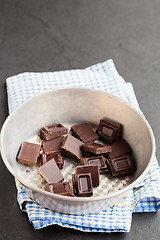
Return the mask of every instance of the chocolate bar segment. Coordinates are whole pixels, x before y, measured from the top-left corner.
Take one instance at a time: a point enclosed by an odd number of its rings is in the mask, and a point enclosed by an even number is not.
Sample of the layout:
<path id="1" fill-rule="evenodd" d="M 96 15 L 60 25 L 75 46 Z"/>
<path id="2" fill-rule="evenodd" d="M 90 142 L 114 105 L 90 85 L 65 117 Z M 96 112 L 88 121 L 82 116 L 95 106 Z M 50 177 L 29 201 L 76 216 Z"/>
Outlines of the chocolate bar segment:
<path id="1" fill-rule="evenodd" d="M 54 152 L 59 152 L 61 147 L 64 140 L 64 136 L 62 136 L 46 141 L 42 141 L 42 145 L 43 147 L 44 153 L 49 154 L 56 153 Z"/>
<path id="2" fill-rule="evenodd" d="M 76 173 L 78 174 L 73 174 L 72 176 L 72 180 L 73 184 L 74 194 L 79 197 L 88 197 L 93 195 L 93 191 L 92 182 L 91 173 L 78 173 L 80 174 Z"/>
<path id="3" fill-rule="evenodd" d="M 39 168 L 38 171 L 43 178 L 44 178 L 46 182 L 51 183 L 56 183 L 60 182 L 64 180 L 63 176 L 56 163 L 54 159 L 52 159 L 50 160 Z"/>
<path id="4" fill-rule="evenodd" d="M 123 155 L 121 156 L 116 158 L 110 159 L 108 159 L 106 160 L 109 168 L 109 170 L 112 176 L 117 177 L 122 176 L 129 175 L 135 172 L 136 168 L 135 162 L 134 161 L 130 155 Z"/>
<path id="5" fill-rule="evenodd" d="M 125 139 L 123 139 L 118 141 L 114 143 L 113 142 L 110 146 L 111 148 L 111 152 L 108 153 L 109 157 L 111 158 L 115 158 L 125 154 L 125 155 L 127 154 L 131 154 L 132 151 L 128 143 Z"/>
<path id="6" fill-rule="evenodd" d="M 49 140 L 60 136 L 68 133 L 68 129 L 63 126 L 62 124 L 58 123 L 59 124 L 54 124 L 50 126 L 46 126 L 41 129 L 40 132 L 40 136 L 46 140 Z"/>
<path id="7" fill-rule="evenodd" d="M 55 161 L 60 170 L 63 169 L 64 163 L 64 161 L 62 157 L 61 153 L 53 153 L 49 154 L 41 153 L 39 158 L 40 160 L 39 159 L 40 166 L 44 165 L 44 164 L 53 158 L 54 158 Z"/>
<path id="8" fill-rule="evenodd" d="M 92 181 L 93 186 L 95 187 L 99 186 L 99 179 L 100 169 L 99 165 L 86 165 L 82 166 L 77 166 L 76 169 L 76 173 L 91 173 Z"/>
<path id="9" fill-rule="evenodd" d="M 71 127 L 71 129 L 72 135 L 84 142 L 87 143 L 85 142 L 90 142 L 95 140 L 99 138 L 99 137 L 93 130 L 89 125 L 88 123 L 80 123 L 82 124 L 75 125 Z"/>
<path id="10" fill-rule="evenodd" d="M 79 159 L 83 157 L 84 155 L 83 150 L 82 152 L 81 147 L 83 144 L 84 143 L 73 136 L 72 135 L 68 135 L 65 139 L 61 147 L 61 149 L 62 149 L 67 152 L 69 153 L 73 156 Z"/>
<path id="11" fill-rule="evenodd" d="M 86 143 L 81 146 L 81 147 L 83 151 L 94 154 L 99 155 L 99 154 L 103 154 L 107 153 L 111 151 L 111 147 L 110 146 L 106 146 L 101 144 L 95 143 Z"/>
<path id="12" fill-rule="evenodd" d="M 24 141 L 21 146 L 17 159 L 19 163 L 29 165 L 34 166 L 36 165 L 40 150 L 41 146 L 38 144 L 26 142 Z"/>
<path id="13" fill-rule="evenodd" d="M 108 172 L 108 168 L 106 164 L 105 157 L 102 155 L 97 155 L 99 156 L 90 157 L 86 157 L 81 159 L 80 161 L 81 165 L 96 165 L 100 167 L 100 173 L 104 173 Z"/>
<path id="14" fill-rule="evenodd" d="M 112 122 L 111 121 L 103 120 L 101 119 L 97 130 L 97 134 L 98 134 L 100 138 L 110 143 L 117 141 L 119 137 L 122 126 L 121 124 Z"/>
<path id="15" fill-rule="evenodd" d="M 72 196 L 73 198 L 74 194 L 72 192 L 70 185 L 68 182 L 61 182 L 59 183 L 47 183 L 44 188 L 44 190 L 52 193 L 61 195 L 66 196 Z"/>

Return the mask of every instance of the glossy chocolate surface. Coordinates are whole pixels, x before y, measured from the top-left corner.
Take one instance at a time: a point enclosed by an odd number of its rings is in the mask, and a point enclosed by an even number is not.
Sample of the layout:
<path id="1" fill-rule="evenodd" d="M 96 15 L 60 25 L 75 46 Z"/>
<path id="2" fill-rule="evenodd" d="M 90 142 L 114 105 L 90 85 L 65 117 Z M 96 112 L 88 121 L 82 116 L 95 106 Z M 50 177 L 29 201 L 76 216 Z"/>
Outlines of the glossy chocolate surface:
<path id="1" fill-rule="evenodd" d="M 83 157 L 84 156 L 84 152 L 82 151 L 81 147 L 84 143 L 73 136 L 71 135 L 67 135 L 69 136 L 65 137 L 65 139 L 62 145 L 61 149 L 62 149 L 67 152 L 71 154 L 73 156 L 79 159 Z"/>
<path id="2" fill-rule="evenodd" d="M 89 157 L 85 157 L 80 160 L 82 166 L 83 165 L 96 165 L 100 167 L 100 173 L 104 173 L 108 172 L 108 168 L 106 164 L 105 157 L 102 155 L 97 155 L 99 156 Z"/>
<path id="3" fill-rule="evenodd" d="M 129 175 L 134 173 L 136 169 L 136 166 L 134 160 L 131 156 L 132 155 L 122 155 L 122 156 L 115 158 L 111 159 L 107 159 L 107 164 L 110 172 L 112 176 L 116 177 L 121 176 Z"/>
<path id="4" fill-rule="evenodd" d="M 81 146 L 82 150 L 89 153 L 98 154 L 96 155 L 100 154 L 104 154 L 107 153 L 111 151 L 111 147 L 110 146 L 106 146 L 101 144 L 96 143 L 92 142 L 94 143 L 86 143 Z"/>
<path id="5" fill-rule="evenodd" d="M 42 145 L 43 147 L 44 153 L 49 154 L 57 152 L 59 152 L 61 147 L 64 140 L 64 136 L 62 136 L 46 141 L 42 141 Z"/>
<path id="6" fill-rule="evenodd" d="M 78 124 L 71 127 L 71 129 L 72 135 L 84 142 L 87 143 L 85 142 L 90 142 L 95 140 L 99 138 L 99 137 L 93 130 L 89 125 L 88 123 L 80 123 L 82 124 Z"/>
<path id="7" fill-rule="evenodd" d="M 56 183 L 60 182 L 64 180 L 63 176 L 56 163 L 54 159 L 52 159 L 50 160 L 39 168 L 38 171 L 43 178 L 44 178 L 46 182 L 51 183 Z"/>
<path id="8" fill-rule="evenodd" d="M 95 187 L 99 186 L 99 179 L 100 169 L 99 165 L 86 165 L 82 166 L 77 166 L 76 169 L 76 173 L 91 173 L 92 181 L 93 186 Z"/>
<path id="9" fill-rule="evenodd" d="M 72 175 L 72 180 L 73 184 L 74 194 L 78 197 L 89 197 L 93 195 L 92 181 L 91 174 L 92 173 L 77 173 Z"/>
<path id="10" fill-rule="evenodd" d="M 60 152 L 58 153 L 53 153 L 49 154 L 41 153 L 39 158 L 39 162 L 40 166 L 41 166 L 53 158 L 54 158 L 55 161 L 60 170 L 63 169 L 64 163 L 64 161 Z"/>
<path id="11" fill-rule="evenodd" d="M 40 132 L 40 136 L 46 140 L 49 140 L 60 136 L 68 133 L 68 129 L 63 126 L 62 124 L 58 123 L 59 124 L 54 124 L 50 126 L 46 126 L 41 129 Z"/>
<path id="12" fill-rule="evenodd" d="M 18 162 L 24 164 L 34 166 L 36 165 L 38 158 L 41 146 L 38 144 L 27 142 L 24 141 L 21 146 L 17 159 Z"/>
<path id="13" fill-rule="evenodd" d="M 125 154 L 131 154 L 132 151 L 129 145 L 125 139 L 123 139 L 118 141 L 114 143 L 113 143 L 109 146 L 111 146 L 111 152 L 109 153 L 108 154 L 110 158 L 113 158 L 118 157 Z"/>
<path id="14" fill-rule="evenodd" d="M 58 194 L 66 196 L 74 196 L 74 194 L 73 194 L 69 183 L 67 182 L 62 182 L 58 183 L 47 183 L 44 188 L 44 190 L 45 190 L 52 193 L 57 194 Z"/>
<path id="15" fill-rule="evenodd" d="M 117 141 L 119 137 L 122 126 L 121 124 L 101 119 L 99 123 L 98 130 L 97 128 L 97 133 L 101 139 L 102 139 L 110 143 Z"/>

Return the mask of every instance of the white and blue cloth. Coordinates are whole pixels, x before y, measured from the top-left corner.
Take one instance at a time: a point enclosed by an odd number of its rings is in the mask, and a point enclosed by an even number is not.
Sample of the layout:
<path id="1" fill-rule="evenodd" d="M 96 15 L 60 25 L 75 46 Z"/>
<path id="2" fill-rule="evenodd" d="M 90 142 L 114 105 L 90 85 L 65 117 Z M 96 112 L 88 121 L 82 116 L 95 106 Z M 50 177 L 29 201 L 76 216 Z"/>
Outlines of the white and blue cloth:
<path id="1" fill-rule="evenodd" d="M 35 229 L 39 229 L 51 225 L 57 224 L 63 227 L 67 227 L 89 232 L 129 232 L 131 227 L 132 217 L 132 213 L 139 212 L 154 212 L 159 210 L 160 206 L 160 193 L 159 189 L 160 183 L 160 170 L 155 156 L 152 167 L 143 181 L 138 184 L 134 189 L 127 192 L 125 197 L 114 206 L 109 209 L 104 210 L 95 214 L 83 215 L 72 215 L 56 212 L 45 208 L 33 201 L 27 194 L 26 188 L 22 186 L 20 182 L 16 180 L 16 184 L 18 192 L 17 199 L 21 209 L 27 213 L 30 221 Z M 21 103 L 34 95 L 48 90 L 65 87 L 85 87 L 97 89 L 113 94 L 133 105 L 136 109 L 140 111 L 140 109 L 131 83 L 126 83 L 122 77 L 118 73 L 112 60 L 111 59 L 102 63 L 80 70 L 69 70 L 57 72 L 42 72 L 38 73 L 30 72 L 22 73 L 18 75 L 11 77 L 6 80 L 8 97 L 9 109 L 10 113 Z"/>

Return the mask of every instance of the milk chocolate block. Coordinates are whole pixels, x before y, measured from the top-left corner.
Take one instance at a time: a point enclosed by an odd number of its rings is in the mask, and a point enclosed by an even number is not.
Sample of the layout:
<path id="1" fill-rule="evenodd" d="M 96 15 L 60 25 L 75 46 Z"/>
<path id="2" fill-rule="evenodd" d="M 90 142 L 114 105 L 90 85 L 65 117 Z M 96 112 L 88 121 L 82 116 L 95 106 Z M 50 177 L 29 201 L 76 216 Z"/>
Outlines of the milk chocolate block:
<path id="1" fill-rule="evenodd" d="M 132 151 L 129 145 L 125 139 L 123 139 L 118 141 L 114 143 L 113 143 L 109 146 L 111 146 L 111 152 L 108 153 L 109 157 L 111 158 L 115 158 L 125 154 L 125 155 L 127 154 L 131 154 Z"/>
<path id="2" fill-rule="evenodd" d="M 112 176 L 116 177 L 118 176 L 122 176 L 129 175 L 135 172 L 136 168 L 135 163 L 131 156 L 129 155 L 123 155 L 121 156 L 116 158 L 110 159 L 108 159 L 106 160 L 109 168 L 109 170 Z"/>
<path id="3" fill-rule="evenodd" d="M 54 159 L 52 159 L 50 160 L 39 168 L 38 171 L 43 178 L 44 178 L 46 182 L 51 183 L 56 183 L 60 182 L 64 180 L 63 176 L 56 163 Z"/>
<path id="4" fill-rule="evenodd" d="M 100 138 L 110 143 L 117 141 L 119 137 L 122 126 L 121 124 L 112 122 L 111 121 L 103 120 L 101 119 L 97 130 L 97 134 L 98 134 Z"/>
<path id="5" fill-rule="evenodd" d="M 34 166 L 36 165 L 40 150 L 41 146 L 38 144 L 31 143 L 27 142 L 24 141 L 22 144 L 17 158 L 18 162 L 24 164 Z"/>
<path id="6" fill-rule="evenodd" d="M 100 173 L 104 173 L 108 172 L 108 168 L 106 164 L 105 157 L 102 155 L 97 155 L 99 156 L 90 157 L 86 157 L 81 159 L 80 161 L 81 165 L 96 165 L 100 167 Z"/>
<path id="7" fill-rule="evenodd" d="M 75 125 L 71 127 L 71 129 L 72 135 L 84 142 L 87 143 L 85 142 L 90 142 L 95 140 L 99 138 L 99 137 L 93 130 L 89 125 L 88 123 L 80 123 L 82 124 Z"/>
<path id="8" fill-rule="evenodd" d="M 61 151 L 60 150 L 60 148 L 64 140 L 64 136 L 62 136 L 46 141 L 42 141 L 42 145 L 43 147 L 44 153 L 49 154 L 57 152 Z"/>
<path id="9" fill-rule="evenodd" d="M 81 147 L 83 143 L 84 142 L 82 142 L 76 138 L 71 135 L 68 135 L 65 139 L 62 145 L 61 149 L 62 149 L 67 152 L 79 159 L 84 156 L 84 154 L 82 150 L 81 151 Z"/>
<path id="10" fill-rule="evenodd" d="M 99 186 L 99 179 L 100 169 L 99 165 L 86 165 L 82 166 L 77 166 L 76 169 L 76 173 L 91 173 L 92 181 L 93 186 L 95 187 Z"/>
<path id="11" fill-rule="evenodd" d="M 44 190 L 45 190 L 52 193 L 66 196 L 72 196 L 73 198 L 74 194 L 72 192 L 71 188 L 68 182 L 61 182 L 59 183 L 47 183 L 44 188 Z"/>
<path id="12" fill-rule="evenodd" d="M 80 174 L 76 173 L 78 174 L 73 174 L 72 177 L 73 186 L 74 194 L 78 197 L 88 197 L 93 195 L 93 191 L 92 182 L 91 173 L 78 173 Z"/>
<path id="13" fill-rule="evenodd" d="M 39 159 L 40 166 L 41 166 L 53 158 L 54 158 L 55 161 L 60 170 L 63 169 L 64 163 L 64 161 L 62 157 L 61 153 L 53 153 L 49 154 L 41 153 Z"/>
<path id="14" fill-rule="evenodd" d="M 58 123 L 59 124 L 54 124 L 50 126 L 46 126 L 41 129 L 40 132 L 40 136 L 46 140 L 49 140 L 60 136 L 68 133 L 68 129 L 63 126 L 62 124 Z"/>
<path id="15" fill-rule="evenodd" d="M 99 154 L 103 154 L 107 153 L 111 151 L 111 147 L 110 146 L 106 146 L 101 144 L 95 143 L 86 143 L 81 146 L 81 147 L 83 151 L 94 154 L 98 155 Z"/>

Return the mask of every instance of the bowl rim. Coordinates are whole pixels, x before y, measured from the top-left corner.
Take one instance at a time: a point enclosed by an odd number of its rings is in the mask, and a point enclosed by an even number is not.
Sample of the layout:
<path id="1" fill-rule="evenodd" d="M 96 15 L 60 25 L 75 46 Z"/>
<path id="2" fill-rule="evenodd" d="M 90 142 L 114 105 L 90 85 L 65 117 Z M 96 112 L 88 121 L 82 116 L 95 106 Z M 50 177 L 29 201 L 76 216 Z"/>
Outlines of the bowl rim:
<path id="1" fill-rule="evenodd" d="M 42 92 L 35 95 L 34 95 L 23 102 L 10 113 L 3 124 L 0 135 L 0 149 L 2 158 L 4 163 L 9 171 L 21 184 L 34 192 L 36 192 L 49 197 L 61 200 L 78 202 L 92 202 L 96 201 L 105 200 L 119 196 L 134 188 L 140 181 L 144 179 L 145 176 L 149 170 L 152 164 L 155 154 L 155 138 L 151 127 L 149 123 L 143 114 L 133 106 L 129 103 L 118 97 L 110 93 L 103 91 L 95 89 L 83 87 L 64 87 L 62 88 L 58 88 Z M 71 90 L 75 91 L 79 90 L 90 91 L 96 92 L 100 94 L 107 95 L 117 101 L 121 103 L 126 105 L 139 115 L 139 116 L 143 121 L 148 129 L 151 138 L 152 148 L 150 160 L 146 167 L 139 177 L 137 178 L 130 184 L 120 190 L 113 192 L 110 193 L 104 196 L 84 197 L 76 197 L 64 196 L 48 192 L 35 186 L 33 186 L 24 181 L 16 172 L 12 167 L 8 161 L 3 147 L 3 141 L 5 129 L 8 123 L 14 114 L 14 113 L 18 111 L 18 109 L 23 107 L 23 105 L 29 102 L 33 99 L 52 92 L 59 91 L 64 91 L 67 90 Z"/>

